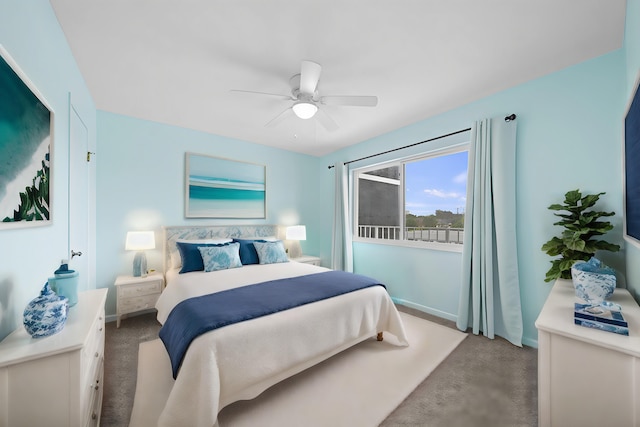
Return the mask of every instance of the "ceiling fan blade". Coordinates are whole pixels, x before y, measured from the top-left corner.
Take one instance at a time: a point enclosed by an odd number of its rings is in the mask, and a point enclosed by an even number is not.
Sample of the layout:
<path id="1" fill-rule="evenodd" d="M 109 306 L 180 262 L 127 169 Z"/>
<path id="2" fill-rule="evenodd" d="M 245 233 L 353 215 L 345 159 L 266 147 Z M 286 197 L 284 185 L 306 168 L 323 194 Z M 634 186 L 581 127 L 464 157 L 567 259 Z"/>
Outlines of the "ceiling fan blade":
<path id="1" fill-rule="evenodd" d="M 317 87 L 321 72 L 322 68 L 321 65 L 311 61 L 302 61 L 300 77 L 300 87 L 299 89 L 301 93 L 313 95 Z"/>
<path id="2" fill-rule="evenodd" d="M 378 98 L 375 96 L 324 96 L 320 98 L 320 103 L 326 105 L 349 106 L 366 106 L 371 107 L 376 106 L 378 102 Z"/>
<path id="3" fill-rule="evenodd" d="M 328 131 L 334 131 L 339 128 L 338 124 L 333 120 L 333 118 L 321 109 L 316 112 L 315 116 L 322 126 Z"/>
<path id="4" fill-rule="evenodd" d="M 265 124 L 265 127 L 271 128 L 276 126 L 290 116 L 293 112 L 291 108 L 289 107 L 282 112 L 270 121 L 269 122 Z"/>
<path id="5" fill-rule="evenodd" d="M 278 94 L 261 92 L 254 91 L 242 90 L 231 89 L 230 92 L 241 93 L 254 94 L 272 96 L 281 98 L 287 100 L 295 100 L 294 98 L 289 95 Z"/>

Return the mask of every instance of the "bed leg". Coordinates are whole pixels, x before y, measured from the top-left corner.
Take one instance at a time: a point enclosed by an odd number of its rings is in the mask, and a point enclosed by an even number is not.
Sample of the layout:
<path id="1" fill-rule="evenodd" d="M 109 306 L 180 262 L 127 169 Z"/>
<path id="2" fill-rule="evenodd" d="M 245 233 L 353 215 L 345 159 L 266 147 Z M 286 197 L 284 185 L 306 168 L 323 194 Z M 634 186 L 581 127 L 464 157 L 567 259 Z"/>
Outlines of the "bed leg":
<path id="1" fill-rule="evenodd" d="M 383 332 L 378 332 L 377 335 L 377 341 L 383 341 Z"/>

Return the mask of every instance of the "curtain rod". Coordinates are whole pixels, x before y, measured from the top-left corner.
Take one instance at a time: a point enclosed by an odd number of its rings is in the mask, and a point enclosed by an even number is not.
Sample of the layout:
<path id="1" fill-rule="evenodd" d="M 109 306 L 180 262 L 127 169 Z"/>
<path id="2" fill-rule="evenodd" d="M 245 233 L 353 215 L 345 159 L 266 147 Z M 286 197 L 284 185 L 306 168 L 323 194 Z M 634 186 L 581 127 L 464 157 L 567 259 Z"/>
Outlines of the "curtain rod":
<path id="1" fill-rule="evenodd" d="M 355 162 L 386 154 L 404 149 L 409 148 L 425 143 L 430 142 L 447 137 L 455 135 L 461 133 L 466 132 L 471 130 L 471 128 L 464 129 L 453 132 L 422 141 L 393 149 L 378 153 L 356 159 L 348 161 L 343 163 L 345 165 Z M 517 119 L 515 114 L 512 114 L 505 117 L 504 120 L 507 122 Z M 334 165 L 329 165 L 328 169 L 334 168 Z"/>

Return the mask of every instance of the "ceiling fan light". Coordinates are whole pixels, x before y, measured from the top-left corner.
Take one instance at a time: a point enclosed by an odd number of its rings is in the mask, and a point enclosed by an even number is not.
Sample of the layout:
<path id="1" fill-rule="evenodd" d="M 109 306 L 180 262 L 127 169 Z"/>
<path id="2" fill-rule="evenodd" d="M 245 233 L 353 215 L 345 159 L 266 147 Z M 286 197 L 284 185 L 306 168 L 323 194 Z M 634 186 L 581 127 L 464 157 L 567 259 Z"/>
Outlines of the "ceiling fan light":
<path id="1" fill-rule="evenodd" d="M 308 119 L 314 116 L 318 109 L 318 107 L 311 103 L 302 101 L 294 104 L 292 108 L 297 117 L 304 119 Z"/>

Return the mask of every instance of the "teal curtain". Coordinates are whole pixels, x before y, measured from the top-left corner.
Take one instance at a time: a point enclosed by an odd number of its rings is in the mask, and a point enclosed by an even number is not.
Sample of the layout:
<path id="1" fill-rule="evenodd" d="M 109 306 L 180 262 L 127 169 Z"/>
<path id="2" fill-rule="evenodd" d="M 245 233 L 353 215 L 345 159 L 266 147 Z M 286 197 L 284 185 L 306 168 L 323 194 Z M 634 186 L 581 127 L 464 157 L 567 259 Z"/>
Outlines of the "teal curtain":
<path id="1" fill-rule="evenodd" d="M 334 165 L 335 177 L 335 195 L 332 248 L 332 269 L 353 272 L 352 238 L 350 214 L 349 181 L 348 167 L 342 162 L 338 162 Z"/>
<path id="2" fill-rule="evenodd" d="M 457 321 L 457 327 L 463 331 L 470 327 L 476 335 L 480 332 L 492 339 L 497 335 L 504 337 L 515 345 L 522 346 L 523 326 L 519 284 L 516 233 L 516 121 L 506 121 L 502 118 L 493 118 L 475 122 L 472 127 L 469 157 L 467 197 L 465 216 L 462 279 Z"/>

